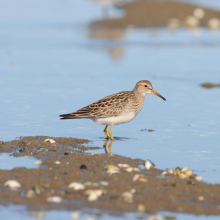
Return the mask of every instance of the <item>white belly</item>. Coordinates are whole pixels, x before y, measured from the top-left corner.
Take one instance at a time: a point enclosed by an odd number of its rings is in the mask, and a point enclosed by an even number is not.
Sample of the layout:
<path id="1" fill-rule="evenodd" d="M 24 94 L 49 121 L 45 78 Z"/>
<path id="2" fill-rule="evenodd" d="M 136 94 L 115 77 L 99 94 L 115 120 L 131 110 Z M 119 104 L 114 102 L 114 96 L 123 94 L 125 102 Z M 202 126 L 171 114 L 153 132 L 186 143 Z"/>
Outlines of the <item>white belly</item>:
<path id="1" fill-rule="evenodd" d="M 116 117 L 96 118 L 92 119 L 95 123 L 103 125 L 109 125 L 111 126 L 120 124 L 129 122 L 130 121 L 136 116 L 134 113 L 130 112 L 130 113 L 122 115 Z"/>

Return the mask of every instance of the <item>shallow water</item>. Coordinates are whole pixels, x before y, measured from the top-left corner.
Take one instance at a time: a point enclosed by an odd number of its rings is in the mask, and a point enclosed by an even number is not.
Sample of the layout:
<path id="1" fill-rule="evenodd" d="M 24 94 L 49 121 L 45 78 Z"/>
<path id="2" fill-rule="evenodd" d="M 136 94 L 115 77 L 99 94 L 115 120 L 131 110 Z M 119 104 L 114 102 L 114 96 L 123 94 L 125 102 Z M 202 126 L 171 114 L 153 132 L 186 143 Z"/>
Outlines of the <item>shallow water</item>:
<path id="1" fill-rule="evenodd" d="M 3 153 L 1 154 L 0 155 L 0 169 L 5 169 L 9 170 L 14 168 L 17 167 L 23 167 L 28 169 L 31 168 L 37 168 L 40 166 L 34 163 L 37 161 L 35 158 L 17 157 L 10 156 L 8 153 Z"/>
<path id="2" fill-rule="evenodd" d="M 10 205 L 6 210 L 4 206 L 0 206 L 1 215 L 4 219 L 10 217 L 10 220 L 18 220 L 16 219 L 20 218 L 23 220 L 33 220 L 38 218 L 38 219 L 42 218 L 42 217 L 36 217 L 39 216 L 43 216 L 43 218 L 43 219 L 52 220 L 58 220 L 62 218 L 69 220 L 74 219 L 71 217 L 73 213 L 79 213 L 80 215 L 79 219 L 83 219 L 87 220 L 91 219 L 98 219 L 107 220 L 112 219 L 121 220 L 126 219 L 130 220 L 135 219 L 148 219 L 146 218 L 153 215 L 141 215 L 137 213 L 126 213 L 122 216 L 113 216 L 108 214 L 104 214 L 100 215 L 102 211 L 95 209 L 91 209 L 72 212 L 68 211 L 46 211 L 36 212 L 26 211 L 24 206 L 18 206 Z M 204 215 L 197 216 L 190 214 L 183 214 L 166 212 L 162 212 L 154 215 L 158 215 L 163 216 L 175 217 L 176 220 L 203 220 L 208 218 Z M 211 220 L 216 220 L 220 218 L 217 216 L 207 216 Z M 13 217 L 11 213 L 16 213 Z"/>
<path id="3" fill-rule="evenodd" d="M 91 120 L 68 120 L 60 121 L 58 115 L 72 112 L 105 96 L 124 90 L 131 90 L 138 80 L 146 79 L 151 81 L 155 90 L 166 98 L 166 102 L 154 95 L 147 95 L 144 108 L 132 122 L 113 127 L 113 135 L 120 138 L 114 141 L 111 148 L 112 153 L 134 158 L 150 159 L 161 169 L 187 166 L 203 177 L 205 182 L 220 183 L 220 167 L 219 162 L 220 156 L 220 129 L 219 125 L 220 117 L 220 109 L 219 88 L 207 89 L 200 87 L 201 83 L 208 82 L 219 83 L 220 79 L 219 59 L 220 55 L 220 32 L 214 33 L 207 29 L 198 30 L 194 33 L 181 29 L 174 33 L 168 32 L 166 28 L 160 29 L 140 29 L 116 30 L 109 35 L 109 30 L 103 30 L 94 31 L 87 28 L 88 22 L 102 17 L 101 7 L 89 1 L 72 1 L 68 0 L 64 3 L 59 1 L 33 1 L 29 3 L 24 0 L 22 5 L 14 0 L 5 1 L 0 11 L 2 29 L 0 35 L 0 64 L 1 78 L 0 83 L 1 115 L 0 140 L 7 141 L 20 136 L 35 135 L 46 135 L 50 136 L 86 138 L 94 141 L 93 146 L 103 146 L 104 142 L 103 126 L 96 125 Z M 209 1 L 209 7 L 219 7 L 219 1 Z M 141 131 L 141 129 L 153 129 L 153 132 Z M 94 152 L 105 153 L 104 149 Z M 26 157 L 23 163 L 28 167 Z M 4 165 L 0 164 L 0 169 L 5 169 Z M 201 2 L 207 4 L 207 0 Z"/>

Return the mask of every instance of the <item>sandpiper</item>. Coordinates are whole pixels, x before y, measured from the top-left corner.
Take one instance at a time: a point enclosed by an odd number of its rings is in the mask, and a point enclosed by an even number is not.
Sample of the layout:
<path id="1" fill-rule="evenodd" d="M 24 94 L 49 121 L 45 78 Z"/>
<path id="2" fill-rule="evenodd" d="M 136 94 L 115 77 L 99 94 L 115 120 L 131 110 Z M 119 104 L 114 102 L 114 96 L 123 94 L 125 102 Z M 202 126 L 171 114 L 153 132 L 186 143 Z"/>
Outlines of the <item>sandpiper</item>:
<path id="1" fill-rule="evenodd" d="M 166 101 L 166 99 L 153 89 L 151 82 L 146 80 L 142 80 L 137 83 L 132 91 L 124 91 L 108 96 L 97 101 L 89 105 L 69 114 L 64 114 L 60 115 L 61 119 L 79 119 L 83 118 L 92 120 L 96 123 L 101 125 L 105 125 L 104 133 L 107 139 L 111 138 L 111 140 L 114 140 L 112 133 L 112 129 L 114 125 L 116 125 L 129 122 L 135 118 L 142 108 L 144 104 L 146 94 L 150 93 L 158 96 Z M 111 126 L 108 133 L 107 132 L 107 126 Z"/>

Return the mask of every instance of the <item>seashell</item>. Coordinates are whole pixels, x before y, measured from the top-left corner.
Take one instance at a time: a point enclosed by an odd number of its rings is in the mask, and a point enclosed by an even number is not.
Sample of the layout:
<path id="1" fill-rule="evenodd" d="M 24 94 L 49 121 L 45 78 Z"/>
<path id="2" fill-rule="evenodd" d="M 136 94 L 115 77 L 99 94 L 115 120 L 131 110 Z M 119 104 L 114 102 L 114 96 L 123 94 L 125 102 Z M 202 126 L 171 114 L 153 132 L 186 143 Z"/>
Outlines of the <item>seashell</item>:
<path id="1" fill-rule="evenodd" d="M 47 139 L 45 140 L 44 141 L 44 142 L 48 142 L 52 144 L 55 144 L 56 143 L 55 140 L 51 139 Z"/>
<path id="2" fill-rule="evenodd" d="M 32 198 L 36 195 L 35 194 L 34 190 L 31 190 L 31 189 L 26 192 L 26 197 L 31 198 Z"/>
<path id="3" fill-rule="evenodd" d="M 135 175 L 132 180 L 134 182 L 138 180 L 143 182 L 147 182 L 149 180 L 146 178 L 147 177 L 141 174 L 135 174 Z"/>
<path id="4" fill-rule="evenodd" d="M 136 191 L 136 189 L 131 189 L 130 192 L 134 194 Z"/>
<path id="5" fill-rule="evenodd" d="M 181 170 L 178 166 L 175 170 L 174 174 L 177 176 L 179 176 L 181 172 Z"/>
<path id="6" fill-rule="evenodd" d="M 188 167 L 185 167 L 181 169 L 181 173 L 185 173 L 184 174 L 189 170 Z"/>
<path id="7" fill-rule="evenodd" d="M 179 176 L 179 178 L 183 179 L 187 179 L 189 177 L 185 174 L 181 173 Z"/>
<path id="8" fill-rule="evenodd" d="M 199 201 L 203 201 L 205 199 L 204 196 L 199 196 L 198 199 Z"/>
<path id="9" fill-rule="evenodd" d="M 61 164 L 61 162 L 60 161 L 56 161 L 55 164 Z"/>
<path id="10" fill-rule="evenodd" d="M 79 219 L 81 217 L 81 213 L 79 212 L 74 212 L 71 214 L 71 218 L 75 220 Z"/>
<path id="11" fill-rule="evenodd" d="M 108 186 L 110 184 L 108 182 L 104 181 L 100 181 L 99 184 L 104 186 Z"/>
<path id="12" fill-rule="evenodd" d="M 166 171 L 164 171 L 160 174 L 165 175 L 169 173 Z"/>
<path id="13" fill-rule="evenodd" d="M 118 164 L 117 166 L 121 168 L 126 168 L 131 167 L 127 164 Z"/>
<path id="14" fill-rule="evenodd" d="M 106 165 L 104 168 L 104 169 L 109 170 L 114 169 L 115 170 L 119 170 L 119 168 L 117 166 L 113 165 Z"/>
<path id="15" fill-rule="evenodd" d="M 168 28 L 172 30 L 173 30 L 177 29 L 180 25 L 181 24 L 179 19 L 175 18 L 172 18 L 168 20 Z"/>
<path id="16" fill-rule="evenodd" d="M 161 215 L 153 215 L 149 216 L 147 220 L 162 220 L 165 218 Z"/>
<path id="17" fill-rule="evenodd" d="M 92 182 L 86 182 L 85 181 L 84 186 L 91 186 L 92 184 Z"/>
<path id="18" fill-rule="evenodd" d="M 133 194 L 130 192 L 124 192 L 123 194 L 122 192 L 122 197 L 123 197 L 125 201 L 130 203 L 133 202 Z"/>
<path id="19" fill-rule="evenodd" d="M 193 12 L 193 14 L 196 18 L 200 19 L 204 18 L 205 14 L 205 13 L 204 9 L 200 8 L 196 8 Z"/>
<path id="20" fill-rule="evenodd" d="M 141 170 L 138 168 L 133 168 L 133 171 L 138 172 Z"/>
<path id="21" fill-rule="evenodd" d="M 210 29 L 214 30 L 218 30 L 220 27 L 220 20 L 216 18 L 212 18 L 208 21 L 208 25 Z"/>
<path id="22" fill-rule="evenodd" d="M 33 212 L 33 216 L 34 218 L 38 218 L 41 219 L 45 217 L 44 213 L 42 212 Z"/>
<path id="23" fill-rule="evenodd" d="M 154 168 L 152 169 L 156 169 L 156 167 L 154 163 L 148 159 L 147 159 L 145 163 L 145 168 L 148 170 Z"/>
<path id="24" fill-rule="evenodd" d="M 193 171 L 192 170 L 189 170 L 184 174 L 189 177 L 193 174 Z"/>
<path id="25" fill-rule="evenodd" d="M 133 168 L 131 167 L 129 167 L 125 169 L 127 172 L 132 172 L 133 170 Z"/>
<path id="26" fill-rule="evenodd" d="M 142 204 L 138 204 L 138 205 L 137 209 L 139 213 L 145 213 L 146 209 L 144 205 Z"/>
<path id="27" fill-rule="evenodd" d="M 168 172 L 168 174 L 173 174 L 173 176 L 175 172 L 174 168 L 171 168 Z"/>
<path id="28" fill-rule="evenodd" d="M 101 189 L 92 190 L 94 189 L 89 189 L 85 191 L 85 194 L 90 196 L 88 196 L 88 201 L 96 201 L 98 198 L 99 197 L 105 192 Z"/>
<path id="29" fill-rule="evenodd" d="M 193 16 L 187 16 L 185 20 L 185 25 L 189 28 L 194 28 L 199 26 L 200 22 L 198 18 Z"/>
<path id="30" fill-rule="evenodd" d="M 120 173 L 120 171 L 112 169 L 108 170 L 107 173 L 111 174 L 109 175 Z"/>
<path id="31" fill-rule="evenodd" d="M 47 198 L 47 202 L 49 202 L 60 203 L 62 200 L 62 198 L 58 196 L 52 196 L 54 197 L 49 197 Z"/>
<path id="32" fill-rule="evenodd" d="M 37 165 L 42 164 L 42 161 L 35 161 L 36 166 Z"/>
<path id="33" fill-rule="evenodd" d="M 17 180 L 9 180 L 5 182 L 4 185 L 10 187 L 12 189 L 16 189 L 22 186 L 21 185 Z"/>
<path id="34" fill-rule="evenodd" d="M 75 190 L 84 190 L 85 188 L 85 186 L 81 183 L 75 182 L 73 182 L 69 184 L 68 187 L 69 188 L 73 188 Z"/>
<path id="35" fill-rule="evenodd" d="M 202 181 L 204 179 L 200 176 L 195 176 L 195 180 L 200 181 Z"/>

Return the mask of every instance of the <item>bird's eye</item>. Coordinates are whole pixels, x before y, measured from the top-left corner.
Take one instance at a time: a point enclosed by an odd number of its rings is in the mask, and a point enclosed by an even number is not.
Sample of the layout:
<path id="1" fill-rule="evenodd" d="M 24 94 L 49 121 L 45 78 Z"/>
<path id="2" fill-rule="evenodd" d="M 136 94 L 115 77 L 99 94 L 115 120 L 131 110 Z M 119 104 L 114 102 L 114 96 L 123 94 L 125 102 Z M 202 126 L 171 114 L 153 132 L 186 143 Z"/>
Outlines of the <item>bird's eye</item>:
<path id="1" fill-rule="evenodd" d="M 145 87 L 148 87 L 146 84 Z"/>

